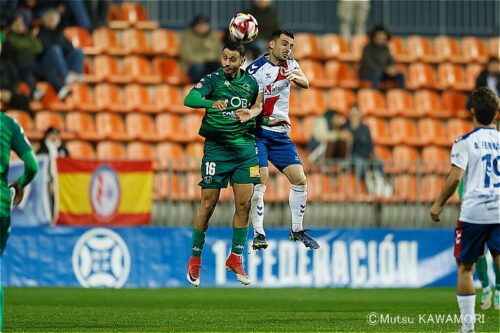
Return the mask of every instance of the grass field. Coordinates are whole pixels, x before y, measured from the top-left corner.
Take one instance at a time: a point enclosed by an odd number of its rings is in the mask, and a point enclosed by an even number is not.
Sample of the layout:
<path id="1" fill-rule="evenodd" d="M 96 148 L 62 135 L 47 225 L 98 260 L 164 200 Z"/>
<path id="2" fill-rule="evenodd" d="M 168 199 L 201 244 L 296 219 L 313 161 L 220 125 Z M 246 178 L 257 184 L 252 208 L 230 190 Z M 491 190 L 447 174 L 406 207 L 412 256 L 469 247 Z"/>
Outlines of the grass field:
<path id="1" fill-rule="evenodd" d="M 127 290 L 48 288 L 6 288 L 6 295 L 4 332 L 173 332 L 186 331 L 207 332 L 211 331 L 268 332 L 456 332 L 460 325 L 452 323 L 432 323 L 430 317 L 436 318 L 458 313 L 454 289 L 447 288 L 364 290 L 338 289 L 255 289 L 242 287 L 231 289 L 132 289 Z M 484 315 L 484 323 L 476 324 L 476 332 L 499 332 L 499 311 L 493 310 L 481 311 L 478 306 L 476 311 Z M 384 324 L 368 325 L 368 316 L 373 320 L 391 320 Z"/>

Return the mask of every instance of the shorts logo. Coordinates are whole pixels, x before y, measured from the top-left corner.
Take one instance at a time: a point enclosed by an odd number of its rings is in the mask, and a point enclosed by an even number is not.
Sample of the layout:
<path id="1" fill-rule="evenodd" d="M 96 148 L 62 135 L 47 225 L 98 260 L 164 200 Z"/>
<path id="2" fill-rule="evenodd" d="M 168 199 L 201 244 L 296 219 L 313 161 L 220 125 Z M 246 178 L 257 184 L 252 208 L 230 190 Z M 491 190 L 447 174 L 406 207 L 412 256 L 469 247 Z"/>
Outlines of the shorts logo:
<path id="1" fill-rule="evenodd" d="M 121 191 L 119 180 L 115 170 L 109 166 L 101 166 L 94 171 L 90 185 L 90 200 L 93 213 L 99 219 L 104 221 L 112 219 L 115 215 L 118 209 L 120 201 Z"/>
<path id="2" fill-rule="evenodd" d="M 131 258 L 129 250 L 126 244 L 119 234 L 109 229 L 103 228 L 94 228 L 84 233 L 78 240 L 73 250 L 72 257 L 72 261 L 73 271 L 80 285 L 86 288 L 93 287 L 98 287 L 121 288 L 127 280 L 130 272 L 131 264 Z"/>
<path id="3" fill-rule="evenodd" d="M 205 176 L 203 179 L 205 183 L 211 183 L 213 179 L 211 176 Z"/>
<path id="4" fill-rule="evenodd" d="M 250 177 L 260 177 L 259 166 L 257 165 L 255 166 L 253 166 L 249 168 L 250 173 Z"/>

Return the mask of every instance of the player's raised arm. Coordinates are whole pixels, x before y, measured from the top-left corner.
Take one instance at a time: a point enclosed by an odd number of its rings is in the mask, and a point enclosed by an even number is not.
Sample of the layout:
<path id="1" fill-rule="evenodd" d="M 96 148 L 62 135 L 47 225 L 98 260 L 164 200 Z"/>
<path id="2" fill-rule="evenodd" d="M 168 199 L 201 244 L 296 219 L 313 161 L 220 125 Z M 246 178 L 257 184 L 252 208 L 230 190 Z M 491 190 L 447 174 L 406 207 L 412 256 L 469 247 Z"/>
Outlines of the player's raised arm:
<path id="1" fill-rule="evenodd" d="M 297 69 L 292 71 L 288 70 L 285 70 L 284 73 L 285 77 L 292 82 L 293 82 L 298 86 L 302 88 L 307 89 L 309 88 L 309 82 L 307 78 L 304 73 L 299 69 Z"/>
<path id="2" fill-rule="evenodd" d="M 432 219 L 436 222 L 440 221 L 439 217 L 445 204 L 457 189 L 458 185 L 464 174 L 464 170 L 454 165 L 453 165 L 452 169 L 450 173 L 447 178 L 443 188 L 438 198 L 434 204 L 433 204 L 429 210 Z"/>

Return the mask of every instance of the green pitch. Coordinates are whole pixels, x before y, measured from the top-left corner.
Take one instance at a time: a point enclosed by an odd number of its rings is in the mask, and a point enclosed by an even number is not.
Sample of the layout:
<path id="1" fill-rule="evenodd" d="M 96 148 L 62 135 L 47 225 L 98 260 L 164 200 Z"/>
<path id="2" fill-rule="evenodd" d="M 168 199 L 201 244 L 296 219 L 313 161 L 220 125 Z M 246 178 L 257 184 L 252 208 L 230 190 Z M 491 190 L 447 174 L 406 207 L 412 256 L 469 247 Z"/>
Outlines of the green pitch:
<path id="1" fill-rule="evenodd" d="M 452 323 L 432 323 L 440 317 L 446 319 L 458 312 L 454 288 L 352 290 L 348 289 L 255 289 L 242 287 L 231 289 L 188 288 L 178 289 L 127 290 L 48 288 L 6 288 L 6 295 L 4 333 L 9 332 L 171 332 L 188 331 L 207 332 L 211 331 L 256 332 L 418 332 L 456 332 L 460 325 Z M 492 309 L 483 312 L 477 305 L 478 314 L 484 314 L 484 323 L 476 324 L 476 332 L 499 332 L 499 312 Z M 372 322 L 379 321 L 374 325 L 368 325 L 368 317 Z"/>

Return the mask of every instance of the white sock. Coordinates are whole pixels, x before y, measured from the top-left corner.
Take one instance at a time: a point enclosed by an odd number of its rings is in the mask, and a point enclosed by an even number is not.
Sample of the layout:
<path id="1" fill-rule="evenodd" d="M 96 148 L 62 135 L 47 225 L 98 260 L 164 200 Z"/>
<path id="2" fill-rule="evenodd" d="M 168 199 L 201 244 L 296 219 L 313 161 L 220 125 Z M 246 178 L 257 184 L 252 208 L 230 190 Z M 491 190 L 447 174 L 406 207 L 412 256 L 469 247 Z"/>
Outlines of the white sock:
<path id="1" fill-rule="evenodd" d="M 303 218 L 305 212 L 307 199 L 307 185 L 293 185 L 292 183 L 289 196 L 289 204 L 291 209 L 292 219 L 292 230 L 295 232 L 303 230 L 302 226 Z"/>
<path id="2" fill-rule="evenodd" d="M 462 324 L 462 332 L 466 332 L 473 331 L 475 322 L 475 304 L 476 296 L 475 294 L 469 295 L 457 295 L 457 301 L 460 309 Z"/>
<path id="3" fill-rule="evenodd" d="M 263 226 L 264 214 L 264 194 L 266 190 L 266 185 L 262 184 L 257 184 L 254 188 L 254 192 L 251 201 L 251 206 L 250 217 L 254 231 L 254 237 L 257 236 L 257 233 L 265 235 Z"/>

